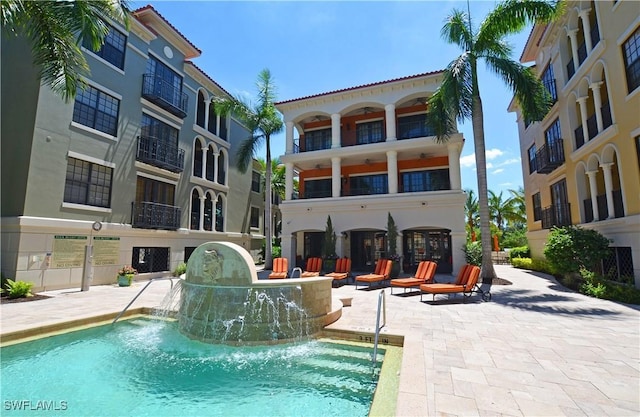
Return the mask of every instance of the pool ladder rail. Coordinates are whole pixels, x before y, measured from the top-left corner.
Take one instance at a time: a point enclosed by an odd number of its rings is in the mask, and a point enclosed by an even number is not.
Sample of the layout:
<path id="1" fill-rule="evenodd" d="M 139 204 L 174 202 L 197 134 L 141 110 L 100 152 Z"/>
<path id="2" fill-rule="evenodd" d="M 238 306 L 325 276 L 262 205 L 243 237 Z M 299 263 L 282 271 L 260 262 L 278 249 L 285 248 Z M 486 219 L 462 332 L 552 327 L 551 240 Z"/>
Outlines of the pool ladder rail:
<path id="1" fill-rule="evenodd" d="M 136 300 L 153 282 L 158 281 L 171 280 L 171 289 L 173 289 L 174 284 L 173 280 L 182 278 L 175 277 L 171 277 L 164 277 L 154 278 L 150 279 L 147 283 L 133 298 L 127 305 L 115 318 L 112 323 L 113 324 L 117 322 L 128 309 Z"/>
<path id="2" fill-rule="evenodd" d="M 376 326 L 374 342 L 374 348 L 372 356 L 372 362 L 375 367 L 377 359 L 377 353 L 378 343 L 380 331 L 386 324 L 386 298 L 384 289 L 380 291 L 378 298 L 377 314 L 376 319 Z M 380 319 L 381 313 L 382 311 L 383 321 L 382 325 L 380 325 Z"/>

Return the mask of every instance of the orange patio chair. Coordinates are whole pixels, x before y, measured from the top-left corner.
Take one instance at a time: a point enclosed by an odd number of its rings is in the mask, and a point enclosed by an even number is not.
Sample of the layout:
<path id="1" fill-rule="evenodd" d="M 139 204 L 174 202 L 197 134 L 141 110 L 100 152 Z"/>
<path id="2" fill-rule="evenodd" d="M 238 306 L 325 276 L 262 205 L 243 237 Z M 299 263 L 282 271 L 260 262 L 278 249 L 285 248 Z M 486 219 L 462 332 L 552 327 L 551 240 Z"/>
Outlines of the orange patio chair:
<path id="1" fill-rule="evenodd" d="M 427 293 L 432 294 L 434 301 L 435 299 L 435 295 L 440 294 L 453 294 L 462 293 L 464 297 L 464 300 L 472 295 L 480 274 L 480 270 L 479 266 L 467 265 L 463 268 L 466 270 L 460 272 L 458 277 L 462 277 L 460 281 L 457 280 L 453 283 L 444 283 L 422 284 L 420 285 L 421 297 L 422 302 L 422 294 Z"/>
<path id="2" fill-rule="evenodd" d="M 336 262 L 335 271 L 330 273 L 326 274 L 327 277 L 333 277 L 333 282 L 345 280 L 348 282 L 348 279 L 351 273 L 351 259 L 344 257 L 346 258 L 339 258 Z"/>
<path id="3" fill-rule="evenodd" d="M 393 294 L 393 288 L 398 287 L 403 288 L 403 293 L 405 293 L 408 287 L 418 289 L 421 284 L 432 283 L 435 273 L 437 267 L 437 263 L 432 261 L 421 261 L 415 274 L 414 277 L 393 279 L 390 281 L 391 287 L 391 294 Z"/>
<path id="4" fill-rule="evenodd" d="M 288 274 L 288 262 L 287 258 L 274 258 L 273 261 L 273 268 L 272 273 L 267 277 L 270 279 L 282 279 L 287 278 Z"/>
<path id="5" fill-rule="evenodd" d="M 318 257 L 311 257 L 307 259 L 305 270 L 300 274 L 300 278 L 311 277 L 315 277 L 320 275 L 322 264 L 322 258 Z"/>
<path id="6" fill-rule="evenodd" d="M 380 258 L 382 259 L 378 259 L 374 272 L 371 274 L 360 275 L 355 277 L 356 289 L 357 289 L 359 281 L 360 282 L 368 283 L 368 287 L 371 288 L 371 284 L 375 282 L 376 283 L 382 282 L 389 279 L 389 278 L 393 263 L 391 260 Z"/>

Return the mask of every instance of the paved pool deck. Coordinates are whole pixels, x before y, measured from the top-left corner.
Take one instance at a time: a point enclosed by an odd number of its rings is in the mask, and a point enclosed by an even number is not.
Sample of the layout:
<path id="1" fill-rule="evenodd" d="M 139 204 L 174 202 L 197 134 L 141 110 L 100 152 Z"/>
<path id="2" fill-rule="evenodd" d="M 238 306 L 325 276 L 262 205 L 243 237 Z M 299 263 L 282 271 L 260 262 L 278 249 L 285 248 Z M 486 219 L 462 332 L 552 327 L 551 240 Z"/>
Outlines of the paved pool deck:
<path id="1" fill-rule="evenodd" d="M 432 296 L 425 296 L 422 303 L 419 295 L 401 296 L 393 295 L 386 289 L 386 324 L 381 333 L 405 336 L 396 416 L 640 416 L 640 308 L 592 298 L 567 290 L 548 275 L 516 269 L 505 265 L 495 265 L 498 276 L 511 281 L 513 285 L 491 287 L 492 301 L 483 303 L 477 295 L 463 304 L 461 296 L 449 300 L 439 296 L 434 303 L 428 302 Z M 0 334 L 119 312 L 146 283 L 137 281 L 132 287 L 92 286 L 89 291 L 63 290 L 48 292 L 49 299 L 23 303 L 4 304 L 0 305 Z M 342 317 L 329 328 L 362 332 L 374 332 L 379 290 L 366 291 L 347 285 L 333 290 L 338 298 L 353 297 L 352 306 L 343 308 Z M 152 283 L 131 308 L 158 306 L 170 287 L 169 280 Z"/>

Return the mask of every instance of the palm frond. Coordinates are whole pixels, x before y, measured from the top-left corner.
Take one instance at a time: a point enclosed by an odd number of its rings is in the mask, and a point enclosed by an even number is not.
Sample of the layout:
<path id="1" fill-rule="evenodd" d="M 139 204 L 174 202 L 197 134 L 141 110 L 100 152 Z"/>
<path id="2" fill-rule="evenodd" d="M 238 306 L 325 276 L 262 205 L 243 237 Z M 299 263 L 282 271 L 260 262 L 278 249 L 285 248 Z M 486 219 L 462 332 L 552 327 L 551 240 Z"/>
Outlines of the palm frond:
<path id="1" fill-rule="evenodd" d="M 441 30 L 441 36 L 446 42 L 456 44 L 464 51 L 472 51 L 473 39 L 469 26 L 470 24 L 469 15 L 461 10 L 454 9 L 451 15 L 448 16 L 442 29 Z"/>
<path id="2" fill-rule="evenodd" d="M 497 5 L 487 16 L 480 26 L 476 39 L 476 47 L 483 49 L 487 43 L 493 42 L 493 40 L 502 38 L 507 35 L 518 33 L 528 25 L 538 22 L 547 22 L 555 18 L 560 15 L 564 7 L 562 1 L 526 0 L 506 0 Z"/>
<path id="3" fill-rule="evenodd" d="M 525 119 L 529 121 L 542 120 L 548 111 L 551 105 L 551 98 L 547 90 L 535 74 L 532 69 L 512 60 L 493 56 L 485 56 L 484 58 L 488 68 L 499 76 L 509 87 L 513 93 L 523 113 Z"/>
<path id="4" fill-rule="evenodd" d="M 248 138 L 242 141 L 239 146 L 236 155 L 236 161 L 235 165 L 239 170 L 240 172 L 245 173 L 248 169 L 252 162 L 254 158 L 255 153 L 265 136 L 259 135 L 253 135 Z"/>

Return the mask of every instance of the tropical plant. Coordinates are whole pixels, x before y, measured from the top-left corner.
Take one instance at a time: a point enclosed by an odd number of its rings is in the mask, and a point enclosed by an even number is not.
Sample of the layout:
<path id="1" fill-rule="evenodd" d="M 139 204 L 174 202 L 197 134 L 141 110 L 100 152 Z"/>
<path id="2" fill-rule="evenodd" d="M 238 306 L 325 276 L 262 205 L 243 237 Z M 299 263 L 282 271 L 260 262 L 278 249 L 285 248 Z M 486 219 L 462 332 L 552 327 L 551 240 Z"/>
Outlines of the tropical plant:
<path id="1" fill-rule="evenodd" d="M 127 275 L 133 275 L 137 274 L 137 270 L 131 266 L 127 265 L 124 266 L 118 270 L 118 275 L 122 276 Z"/>
<path id="2" fill-rule="evenodd" d="M 471 241 L 476 241 L 476 233 L 475 231 L 479 224 L 479 220 L 478 201 L 475 195 L 474 190 L 470 189 L 466 189 L 465 192 L 467 196 L 464 207 L 465 213 L 467 234 Z"/>
<path id="3" fill-rule="evenodd" d="M 273 193 L 283 199 L 285 198 L 285 182 L 286 170 L 277 157 L 271 160 L 271 185 Z M 265 179 L 266 177 L 266 161 L 262 158 L 257 158 L 257 161 L 260 168 L 261 180 L 261 189 L 265 191 L 266 187 Z M 296 182 L 294 179 L 294 188 L 298 188 Z"/>
<path id="4" fill-rule="evenodd" d="M 336 245 L 337 237 L 334 229 L 332 225 L 331 217 L 328 215 L 325 229 L 325 233 L 323 247 L 323 259 L 337 259 L 336 250 Z"/>
<path id="5" fill-rule="evenodd" d="M 446 141 L 451 133 L 456 131 L 455 121 L 472 120 L 478 187 L 478 197 L 483 258 L 481 275 L 485 279 L 490 280 L 496 277 L 491 258 L 492 243 L 491 239 L 487 184 L 487 177 L 483 120 L 483 109 L 480 95 L 477 71 L 478 61 L 484 60 L 489 69 L 499 76 L 510 88 L 527 121 L 541 120 L 551 104 L 549 95 L 532 68 L 523 65 L 511 58 L 513 48 L 503 40 L 506 35 L 518 33 L 531 23 L 539 21 L 548 21 L 556 17 L 560 9 L 556 3 L 532 0 L 506 0 L 498 5 L 490 12 L 477 30 L 473 28 L 470 14 L 455 9 L 446 21 L 441 33 L 447 42 L 457 44 L 464 52 L 449 64 L 443 74 L 442 84 L 429 100 L 427 114 L 428 121 L 434 130 L 439 141 Z"/>
<path id="6" fill-rule="evenodd" d="M 515 228 L 526 228 L 527 217 L 526 214 L 526 202 L 524 189 L 521 185 L 517 190 L 510 189 L 509 191 L 511 195 L 510 199 L 511 203 L 511 214 L 506 218 L 508 227 Z"/>
<path id="7" fill-rule="evenodd" d="M 398 262 L 400 258 L 397 253 L 397 243 L 398 231 L 397 227 L 393 218 L 389 211 L 387 222 L 387 230 L 388 252 L 388 259 Z"/>
<path id="8" fill-rule="evenodd" d="M 33 1 L 21 0 L 2 0 L 0 8 L 3 35 L 25 36 L 30 44 L 33 62 L 38 69 L 40 79 L 68 102 L 75 98 L 77 89 L 85 86 L 82 76 L 90 72 L 80 46 L 88 43 L 94 51 L 100 49 L 109 30 L 108 19 L 124 23 L 128 27 L 128 9 L 126 1 L 120 0 Z"/>
<path id="9" fill-rule="evenodd" d="M 187 264 L 183 262 L 182 262 L 177 265 L 172 274 L 175 277 L 179 277 L 184 274 L 186 273 L 187 268 Z"/>
<path id="10" fill-rule="evenodd" d="M 9 298 L 15 298 L 32 297 L 33 295 L 31 291 L 34 284 L 30 282 L 20 281 L 21 280 L 15 281 L 10 279 L 6 279 L 6 290 Z"/>
<path id="11" fill-rule="evenodd" d="M 465 254 L 465 260 L 467 264 L 479 266 L 482 264 L 482 248 L 480 242 L 467 242 L 463 247 L 463 251 Z"/>
<path id="12" fill-rule="evenodd" d="M 276 97 L 276 89 L 269 69 L 264 69 L 259 73 L 256 85 L 258 91 L 256 104 L 252 103 L 241 96 L 231 97 L 217 97 L 213 99 L 214 106 L 216 113 L 226 115 L 231 114 L 238 118 L 250 133 L 249 137 L 242 141 L 237 152 L 236 163 L 237 168 L 244 174 L 249 168 L 258 149 L 264 144 L 266 152 L 265 163 L 265 235 L 266 239 L 265 254 L 265 269 L 272 269 L 272 249 L 273 245 L 272 238 L 272 183 L 271 140 L 271 136 L 282 131 L 284 125 L 281 117 L 274 104 Z"/>
<path id="13" fill-rule="evenodd" d="M 489 197 L 488 200 L 490 216 L 500 232 L 504 232 L 506 223 L 508 219 L 513 219 L 515 215 L 514 201 L 510 198 L 504 199 L 502 190 L 498 195 L 491 190 L 488 190 Z"/>
<path id="14" fill-rule="evenodd" d="M 545 257 L 549 263 L 558 273 L 563 274 L 580 271 L 582 268 L 592 272 L 597 264 L 609 254 L 609 240 L 597 231 L 589 229 L 584 229 L 577 226 L 568 226 L 560 228 L 553 228 L 548 235 L 544 250 Z"/>

